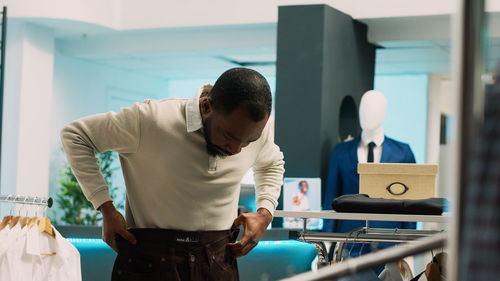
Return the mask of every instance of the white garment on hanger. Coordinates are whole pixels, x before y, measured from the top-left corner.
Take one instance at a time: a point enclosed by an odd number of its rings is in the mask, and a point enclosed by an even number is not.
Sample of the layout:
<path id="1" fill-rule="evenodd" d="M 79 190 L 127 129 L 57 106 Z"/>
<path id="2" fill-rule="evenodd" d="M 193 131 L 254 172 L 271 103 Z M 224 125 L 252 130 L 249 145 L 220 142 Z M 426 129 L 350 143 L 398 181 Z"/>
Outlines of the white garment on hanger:
<path id="1" fill-rule="evenodd" d="M 404 267 L 405 274 L 403 275 L 400 270 L 397 263 L 392 263 L 386 264 L 384 269 L 380 274 L 378 277 L 383 281 L 409 281 L 414 278 L 410 268 L 408 264 L 403 259 L 402 263 L 403 269 Z"/>
<path id="2" fill-rule="evenodd" d="M 81 281 L 80 255 L 75 247 L 60 235 L 60 234 L 54 227 L 55 238 L 45 233 L 39 233 L 38 228 L 36 225 L 29 229 L 26 227 L 16 233 L 16 237 L 10 240 L 14 241 L 4 254 L 0 264 L 0 280 L 33 281 L 44 281 L 48 280 L 53 281 Z"/>
<path id="3" fill-rule="evenodd" d="M 390 264 L 386 264 L 384 269 L 380 274 L 378 277 L 383 281 L 403 281 L 403 279 L 401 275 L 398 267 L 396 263 L 388 263 Z"/>
<path id="4" fill-rule="evenodd" d="M 14 280 L 18 281 L 31 280 L 23 276 L 30 273 L 26 271 L 26 269 L 18 267 L 18 263 L 12 263 L 17 258 L 22 251 L 22 247 L 25 243 L 26 238 L 27 228 L 21 228 L 20 223 L 17 223 L 13 228 L 8 230 L 5 243 L 2 245 L 0 245 L 0 280 Z"/>
<path id="5" fill-rule="evenodd" d="M 1 261 L 3 249 L 3 244 L 6 243 L 8 231 L 6 230 L 9 229 L 9 226 L 6 226 L 6 227 L 0 230 L 0 261 Z"/>
<path id="6" fill-rule="evenodd" d="M 41 235 L 36 232 L 31 231 L 28 236 L 26 247 L 26 255 L 30 255 L 32 258 L 33 270 L 34 276 L 40 276 L 37 280 L 66 281 L 70 280 L 81 281 L 80 255 L 77 249 L 69 242 L 54 228 L 55 238 L 56 239 L 44 233 Z M 54 251 L 56 255 L 45 255 L 42 253 L 49 253 Z"/>
<path id="7" fill-rule="evenodd" d="M 2 235 L 0 241 L 0 262 L 1 262 L 3 255 L 8 249 L 12 244 L 12 243 L 17 236 L 18 232 L 20 232 L 21 228 L 19 224 L 16 224 L 12 229 L 7 225 L 2 231 Z"/>
<path id="8" fill-rule="evenodd" d="M 0 230 L 0 244 L 3 240 L 1 239 L 6 235 L 7 231 L 6 231 L 9 227 L 8 226 L 4 227 L 4 228 Z"/>
<path id="9" fill-rule="evenodd" d="M 21 230 L 20 226 L 17 224 L 11 229 L 9 225 L 6 226 L 0 233 L 0 258 L 1 260 L 1 255 L 6 251 L 11 244 L 10 244 L 12 239 L 13 239 L 17 236 L 17 232 Z"/>

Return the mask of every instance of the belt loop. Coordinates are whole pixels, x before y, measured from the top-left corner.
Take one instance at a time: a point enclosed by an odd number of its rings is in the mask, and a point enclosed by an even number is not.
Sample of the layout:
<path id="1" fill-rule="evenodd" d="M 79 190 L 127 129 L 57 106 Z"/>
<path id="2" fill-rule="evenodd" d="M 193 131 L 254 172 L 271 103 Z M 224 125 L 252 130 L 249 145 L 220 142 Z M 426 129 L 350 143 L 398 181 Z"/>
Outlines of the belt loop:
<path id="1" fill-rule="evenodd" d="M 211 244 L 208 244 L 204 246 L 204 251 L 210 267 L 212 267 L 212 263 L 214 262 L 215 258 L 215 254 L 212 249 Z"/>
<path id="2" fill-rule="evenodd" d="M 198 266 L 197 263 L 197 258 L 193 252 L 191 252 L 193 251 L 189 252 L 187 256 L 190 272 L 190 280 L 196 280 L 196 270 Z"/>
<path id="3" fill-rule="evenodd" d="M 240 230 L 240 229 L 236 227 L 232 227 L 231 229 L 230 236 L 230 242 L 233 243 L 235 242 L 239 234 Z"/>

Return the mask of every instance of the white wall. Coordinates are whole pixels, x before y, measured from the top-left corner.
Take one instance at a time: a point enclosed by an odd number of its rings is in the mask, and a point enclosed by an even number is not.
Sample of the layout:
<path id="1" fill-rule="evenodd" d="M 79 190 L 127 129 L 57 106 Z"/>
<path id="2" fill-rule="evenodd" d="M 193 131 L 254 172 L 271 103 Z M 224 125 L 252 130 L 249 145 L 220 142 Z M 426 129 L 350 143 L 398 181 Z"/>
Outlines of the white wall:
<path id="1" fill-rule="evenodd" d="M 50 145 L 50 139 L 47 134 L 51 127 L 50 121 L 52 92 L 54 39 L 51 30 L 43 27 L 27 24 L 24 30 L 24 36 L 23 53 L 20 79 L 21 83 L 19 113 L 19 120 L 17 180 L 17 194 L 26 195 L 46 195 L 48 191 L 48 180 Z"/>
<path id="2" fill-rule="evenodd" d="M 438 196 L 441 197 L 452 198 L 451 193 L 455 188 L 457 180 L 455 166 L 458 158 L 456 154 L 458 145 L 457 125 L 458 111 L 458 100 L 459 98 L 455 91 L 452 91 L 452 83 L 450 79 L 442 79 L 440 85 L 441 94 L 440 95 L 440 109 L 441 113 L 447 115 L 447 143 L 444 145 L 440 145 L 439 161 L 440 165 L 438 188 Z"/>
<path id="3" fill-rule="evenodd" d="M 22 65 L 21 65 L 23 45 L 22 31 L 25 25 L 19 24 L 14 25 L 9 25 L 9 31 L 7 35 L 6 57 L 6 69 L 4 91 L 3 109 L 2 148 L 0 193 L 3 194 L 16 194 L 16 180 L 18 143 L 17 138 L 19 131 L 19 115 L 18 113 L 20 101 L 20 97 L 19 93 L 21 88 L 21 81 L 20 77 Z"/>
<path id="4" fill-rule="evenodd" d="M 257 23 L 276 22 L 278 17 L 278 6 L 289 5 L 322 4 L 327 4 L 355 18 L 399 17 L 444 14 L 450 14 L 454 9 L 455 0 L 443 0 L 439 1 L 427 0 L 416 1 L 404 0 L 336 0 L 322 1 L 278 0 L 230 1 L 198 1 L 194 0 L 180 1 L 166 1 L 146 0 L 142 1 L 130 0 L 123 0 L 122 11 L 121 28 L 128 29 L 189 26 Z"/>
<path id="5" fill-rule="evenodd" d="M 64 0 L 46 0 L 42 1 L 36 0 L 3 0 L 1 4 L 7 6 L 7 10 L 8 18 L 27 18 L 38 19 L 36 18 L 80 21 L 112 28 L 116 28 L 120 25 L 121 4 L 121 0 L 74 0 L 70 1 Z"/>
<path id="6" fill-rule="evenodd" d="M 385 116 L 383 125 L 386 136 L 409 144 L 415 156 L 417 163 L 426 163 L 426 137 L 427 115 L 427 104 L 428 80 L 426 74 L 408 74 L 404 75 L 375 75 L 375 89 L 381 91 L 387 97 L 387 111 Z"/>
<path id="7" fill-rule="evenodd" d="M 51 109 L 54 39 L 52 30 L 31 24 L 22 23 L 9 26 L 8 34 L 8 43 L 6 57 L 6 71 L 5 82 L 3 122 L 4 127 L 2 136 L 3 140 L 2 149 L 2 175 L 1 190 L 2 194 L 30 195 L 35 196 L 46 196 L 48 192 L 49 156 L 50 152 L 49 138 Z"/>
<path id="8" fill-rule="evenodd" d="M 456 122 L 458 114 L 457 108 L 455 108 L 458 101 L 455 93 L 451 89 L 451 83 L 449 75 L 445 74 L 434 74 L 429 76 L 429 119 L 427 123 L 427 157 L 429 163 L 439 163 L 439 170 L 436 197 L 449 197 L 449 192 L 452 188 L 454 179 L 452 176 L 454 173 L 452 169 L 455 160 L 453 151 L 457 148 L 455 147 L 456 133 Z M 446 134 L 446 144 L 440 144 L 441 114 L 447 115 Z"/>
<path id="9" fill-rule="evenodd" d="M 66 159 L 61 149 L 61 143 L 59 137 L 61 129 L 70 121 L 89 115 L 108 111 L 112 109 L 116 111 L 121 106 L 131 106 L 134 101 L 140 102 L 146 98 L 156 99 L 167 95 L 167 82 L 161 79 L 150 77 L 140 73 L 116 69 L 65 56 L 56 51 L 54 58 L 54 75 L 52 107 L 53 113 L 51 122 L 52 126 L 50 131 L 51 145 L 50 174 L 49 194 L 55 198 L 60 186 L 58 182 Z M 115 180 L 116 185 L 123 185 L 122 171 L 116 171 Z M 51 211 L 55 212 L 57 205 Z M 115 165 L 118 166 L 118 160 Z"/>
<path id="10" fill-rule="evenodd" d="M 446 79 L 446 75 L 433 74 L 429 75 L 428 92 L 428 107 L 427 130 L 427 148 L 426 155 L 427 163 L 439 163 L 440 134 L 441 98 L 442 88 L 441 90 L 442 80 Z"/>
<path id="11" fill-rule="evenodd" d="M 213 85 L 217 78 L 217 74 L 212 77 L 207 77 L 195 79 L 174 79 L 168 80 L 168 93 L 169 93 L 168 97 L 183 98 L 190 98 L 195 95 L 197 90 L 202 84 L 209 83 Z"/>
<path id="12" fill-rule="evenodd" d="M 231 24 L 265 23 L 277 21 L 277 7 L 285 5 L 327 4 L 357 19 L 370 18 L 398 17 L 449 14 L 454 11 L 456 1 L 450 0 L 422 0 L 418 1 L 406 0 L 334 0 L 318 1 L 296 0 L 265 0 L 243 1 L 224 0 L 210 1 L 188 0 L 184 1 L 134 0 L 109 0 L 105 1 L 95 0 L 47 0 L 43 1 L 35 0 L 4 0 L 5 5 L 9 6 L 9 16 L 20 18 L 39 18 L 75 20 L 117 29 L 163 28 L 168 27 Z M 500 1 L 487 1 L 489 11 L 500 11 Z"/>

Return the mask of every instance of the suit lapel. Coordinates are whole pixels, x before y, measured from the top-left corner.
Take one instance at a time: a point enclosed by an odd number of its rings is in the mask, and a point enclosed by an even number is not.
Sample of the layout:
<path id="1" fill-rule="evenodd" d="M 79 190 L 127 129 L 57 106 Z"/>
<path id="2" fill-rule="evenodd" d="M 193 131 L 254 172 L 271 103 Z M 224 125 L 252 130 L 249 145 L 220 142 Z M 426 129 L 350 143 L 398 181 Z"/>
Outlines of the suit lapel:
<path id="1" fill-rule="evenodd" d="M 358 157 L 358 153 L 357 153 L 360 140 L 360 137 L 358 137 L 353 140 L 353 147 L 350 151 L 350 159 L 352 164 L 353 162 L 356 166 L 357 167 L 358 162 L 359 164 Z"/>
<path id="2" fill-rule="evenodd" d="M 389 155 L 391 154 L 391 146 L 390 142 L 386 136 L 384 136 L 384 140 L 382 144 L 382 153 L 380 163 L 390 163 Z"/>

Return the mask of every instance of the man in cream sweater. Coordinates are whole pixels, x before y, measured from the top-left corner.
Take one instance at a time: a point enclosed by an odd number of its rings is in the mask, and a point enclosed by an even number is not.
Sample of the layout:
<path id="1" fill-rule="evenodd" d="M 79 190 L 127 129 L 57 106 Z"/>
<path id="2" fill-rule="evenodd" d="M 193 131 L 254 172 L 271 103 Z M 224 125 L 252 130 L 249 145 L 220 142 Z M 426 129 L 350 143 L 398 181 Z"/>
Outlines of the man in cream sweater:
<path id="1" fill-rule="evenodd" d="M 257 244 L 271 221 L 280 192 L 284 170 L 283 155 L 274 141 L 267 123 L 271 109 L 272 99 L 269 86 L 264 77 L 255 71 L 244 68 L 235 68 L 227 71 L 219 77 L 214 85 L 203 85 L 192 99 L 166 99 L 157 101 L 149 100 L 123 109 L 118 113 L 110 112 L 86 117 L 72 122 L 62 130 L 61 137 L 68 160 L 87 198 L 103 215 L 103 239 L 118 255 L 113 270 L 113 280 L 239 280 L 235 258 L 245 255 Z M 108 150 L 118 151 L 126 185 L 126 220 L 115 208 L 93 152 L 103 152 Z M 254 171 L 257 213 L 244 213 L 236 218 L 241 179 L 252 166 Z M 237 228 L 240 224 L 244 226 L 244 232 L 240 240 L 236 243 Z"/>

